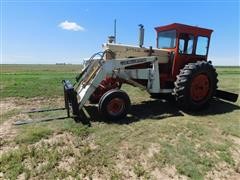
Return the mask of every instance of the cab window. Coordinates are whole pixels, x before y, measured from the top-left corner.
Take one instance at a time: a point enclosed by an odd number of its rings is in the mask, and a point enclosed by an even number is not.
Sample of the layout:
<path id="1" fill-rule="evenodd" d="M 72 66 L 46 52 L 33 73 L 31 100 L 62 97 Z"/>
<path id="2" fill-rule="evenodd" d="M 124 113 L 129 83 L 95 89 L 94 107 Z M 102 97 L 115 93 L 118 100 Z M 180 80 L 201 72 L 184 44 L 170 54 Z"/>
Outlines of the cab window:
<path id="1" fill-rule="evenodd" d="M 180 54 L 192 54 L 193 52 L 193 48 L 194 36 L 189 34 L 187 34 L 183 33 L 179 35 L 179 45 L 178 50 Z"/>
<path id="2" fill-rule="evenodd" d="M 158 33 L 158 48 L 165 49 L 171 48 L 175 48 L 176 42 L 176 30 L 171 30 L 169 31 L 163 31 Z"/>
<path id="3" fill-rule="evenodd" d="M 196 50 L 196 55 L 200 55 L 205 56 L 207 53 L 208 48 L 208 44 L 209 38 L 201 36 L 198 36 Z"/>

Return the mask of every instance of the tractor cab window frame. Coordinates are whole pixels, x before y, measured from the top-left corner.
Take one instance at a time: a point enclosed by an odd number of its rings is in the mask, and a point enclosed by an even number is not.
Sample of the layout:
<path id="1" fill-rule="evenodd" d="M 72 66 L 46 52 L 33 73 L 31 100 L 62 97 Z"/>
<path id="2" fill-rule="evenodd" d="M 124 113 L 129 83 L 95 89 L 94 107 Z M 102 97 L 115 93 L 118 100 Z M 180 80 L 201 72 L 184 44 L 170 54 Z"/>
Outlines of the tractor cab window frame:
<path id="1" fill-rule="evenodd" d="M 197 35 L 196 42 L 196 47 L 195 54 L 199 56 L 207 56 L 209 47 L 209 37 L 207 36 L 203 36 L 199 35 L 198 37 Z"/>
<path id="2" fill-rule="evenodd" d="M 157 48 L 162 49 L 174 49 L 176 46 L 176 40 L 177 34 L 176 30 L 166 30 L 168 31 L 164 31 L 158 32 L 157 37 Z"/>
<path id="3" fill-rule="evenodd" d="M 184 55 L 192 55 L 194 51 L 194 44 L 195 38 L 193 34 L 185 33 L 180 33 L 178 37 L 178 53 Z"/>

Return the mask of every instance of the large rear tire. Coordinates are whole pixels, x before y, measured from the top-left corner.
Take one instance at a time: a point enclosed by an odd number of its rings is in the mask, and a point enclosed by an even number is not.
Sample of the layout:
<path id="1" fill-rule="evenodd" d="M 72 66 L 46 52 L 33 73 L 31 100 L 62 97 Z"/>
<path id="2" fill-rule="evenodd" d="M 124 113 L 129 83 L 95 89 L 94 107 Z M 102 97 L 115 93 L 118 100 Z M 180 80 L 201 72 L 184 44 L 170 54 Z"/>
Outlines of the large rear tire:
<path id="1" fill-rule="evenodd" d="M 98 109 L 101 114 L 106 118 L 109 120 L 119 120 L 126 117 L 126 116 L 129 111 L 131 104 L 129 97 L 125 92 L 121 90 L 114 89 L 106 92 L 100 99 Z"/>
<path id="2" fill-rule="evenodd" d="M 195 63 L 190 63 L 186 65 L 185 66 L 180 72 L 175 83 L 175 87 L 173 92 L 177 103 L 180 107 L 181 108 L 187 110 L 197 110 L 202 108 L 206 106 L 215 94 L 217 87 L 217 81 L 218 83 L 216 69 L 214 68 L 210 62 L 202 61 L 198 61 Z"/>

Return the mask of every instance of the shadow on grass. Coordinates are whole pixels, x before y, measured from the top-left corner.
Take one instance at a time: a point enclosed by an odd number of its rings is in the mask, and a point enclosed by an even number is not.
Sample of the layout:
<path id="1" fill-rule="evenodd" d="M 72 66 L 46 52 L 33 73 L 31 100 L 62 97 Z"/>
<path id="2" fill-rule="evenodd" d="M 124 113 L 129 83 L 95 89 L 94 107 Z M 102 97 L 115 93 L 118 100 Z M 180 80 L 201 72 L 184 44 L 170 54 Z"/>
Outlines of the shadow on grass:
<path id="1" fill-rule="evenodd" d="M 138 104 L 134 104 L 131 106 L 131 110 L 128 116 L 125 118 L 121 120 L 115 121 L 110 121 L 106 119 L 103 118 L 98 112 L 98 111 L 97 107 L 92 105 L 86 106 L 86 109 L 90 116 L 90 121 L 111 123 L 122 124 L 128 124 L 142 120 L 150 119 L 153 120 L 161 120 L 166 118 L 173 117 L 184 116 L 184 115 L 180 109 L 178 108 L 174 102 L 169 102 L 161 100 L 153 100 L 149 101 L 143 101 L 142 103 Z M 195 112 L 185 112 L 188 114 L 196 116 L 212 115 L 228 113 L 233 111 L 236 110 L 240 109 L 240 107 L 234 104 L 218 99 L 213 99 L 213 101 L 206 107 L 203 110 Z"/>
<path id="2" fill-rule="evenodd" d="M 151 101 L 143 101 L 142 103 L 138 104 L 132 104 L 130 113 L 127 117 L 121 120 L 115 121 L 110 121 L 106 119 L 103 118 L 98 112 L 98 110 L 96 106 L 87 106 L 86 109 L 92 119 L 89 120 L 94 121 L 110 123 L 124 124 L 128 124 L 142 120 L 148 119 L 157 120 L 164 119 L 168 117 L 170 117 L 183 116 L 183 115 L 178 108 L 172 104 L 168 102 L 159 100 L 153 100 Z"/>
<path id="3" fill-rule="evenodd" d="M 209 115 L 213 115 L 229 113 L 235 110 L 239 110 L 240 108 L 238 105 L 225 101 L 220 99 L 214 98 L 210 104 L 205 108 L 199 111 L 193 112 L 187 112 L 188 114 L 193 115 L 200 116 Z"/>

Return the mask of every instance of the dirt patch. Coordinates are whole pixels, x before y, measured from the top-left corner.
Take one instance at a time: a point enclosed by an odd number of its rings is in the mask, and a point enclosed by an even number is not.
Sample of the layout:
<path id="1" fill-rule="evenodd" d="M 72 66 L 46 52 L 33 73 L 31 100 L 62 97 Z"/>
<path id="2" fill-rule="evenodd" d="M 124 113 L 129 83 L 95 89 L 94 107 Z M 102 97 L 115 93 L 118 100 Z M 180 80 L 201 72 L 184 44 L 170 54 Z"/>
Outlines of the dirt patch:
<path id="1" fill-rule="evenodd" d="M 57 168 L 61 169 L 59 170 L 64 170 L 68 172 L 72 171 L 71 170 L 72 165 L 73 165 L 76 160 L 74 157 L 71 157 L 67 156 L 69 157 L 65 157 L 58 163 L 58 167 Z"/>
<path id="2" fill-rule="evenodd" d="M 25 172 L 21 174 L 16 178 L 19 180 L 24 180 L 28 179 L 26 173 Z"/>
<path id="3" fill-rule="evenodd" d="M 30 118 L 25 114 L 19 114 L 13 117 L 9 117 L 11 118 L 7 120 L 2 123 L 0 127 L 0 155 L 2 155 L 4 153 L 17 147 L 12 140 L 13 139 L 17 136 L 17 130 L 16 126 L 12 125 L 14 124 L 12 123 L 18 119 L 25 119 Z"/>
<path id="4" fill-rule="evenodd" d="M 230 151 L 235 162 L 235 172 L 238 173 L 239 177 L 240 180 L 240 138 L 239 138 L 235 136 L 229 136 L 229 138 L 233 141 L 234 145 L 231 149 Z"/>
<path id="5" fill-rule="evenodd" d="M 116 162 L 116 166 L 119 171 L 122 175 L 124 180 L 125 179 L 141 179 L 146 176 L 150 178 L 151 179 L 179 179 L 184 180 L 188 177 L 181 175 L 178 174 L 176 168 L 173 166 L 168 166 L 161 169 L 157 168 L 151 163 L 152 159 L 156 153 L 158 153 L 160 149 L 160 145 L 158 144 L 152 143 L 146 150 L 136 153 L 140 155 L 136 156 L 129 156 L 129 154 L 132 154 L 132 151 L 140 151 L 135 148 L 130 144 L 129 144 L 125 142 L 120 146 L 120 149 L 117 156 Z M 136 171 L 136 167 L 141 169 L 144 171 L 143 176 L 139 177 Z"/>
<path id="6" fill-rule="evenodd" d="M 0 106 L 1 110 L 0 114 L 1 118 L 3 118 L 3 115 L 8 112 L 14 110 L 18 109 L 16 110 L 22 111 L 31 110 L 43 107 L 52 106 L 59 106 L 64 103 L 63 102 L 62 98 L 43 98 L 39 97 L 41 98 L 28 98 L 30 99 L 24 98 L 6 98 L 2 100 L 0 100 Z M 7 119 L 1 119 L 0 132 L 0 155 L 5 152 L 15 147 L 14 142 L 12 142 L 12 140 L 17 134 L 17 127 L 13 125 L 13 122 L 17 120 L 30 119 L 32 119 L 27 115 L 29 114 L 19 112 L 18 114 L 14 113 L 7 118 Z"/>
<path id="7" fill-rule="evenodd" d="M 45 151 L 46 149 L 54 152 L 56 149 L 60 155 L 61 153 L 61 158 L 57 163 L 56 167 L 60 170 L 71 171 L 72 164 L 74 164 L 75 160 L 75 156 L 71 156 L 66 153 L 70 148 L 70 150 L 71 154 L 74 149 L 77 153 L 77 148 L 74 147 L 74 141 L 76 140 L 74 136 L 69 133 L 64 133 L 60 134 L 54 134 L 50 137 L 47 139 L 42 139 L 34 144 L 28 145 L 28 148 L 33 150 L 37 150 L 37 151 L 42 149 Z M 37 174 L 41 173 L 43 168 L 49 163 L 48 161 L 44 160 L 44 158 L 39 161 L 36 165 L 33 165 L 32 159 L 30 158 L 26 158 L 23 163 L 25 167 L 31 171 L 36 173 Z M 41 151 L 40 154 L 42 153 Z"/>
<path id="8" fill-rule="evenodd" d="M 23 98 L 17 101 L 15 101 L 16 105 L 22 107 L 22 109 L 28 110 L 32 110 L 37 109 L 44 107 L 62 107 L 64 106 L 64 102 L 63 98 L 50 98 L 40 97 L 36 97 L 34 98 L 28 98 L 30 99 Z"/>
<path id="9" fill-rule="evenodd" d="M 122 175 L 124 180 L 125 179 L 137 179 L 137 177 L 135 173 L 132 165 L 133 164 L 133 160 L 129 154 L 132 154 L 127 151 L 131 151 L 130 145 L 128 143 L 124 142 L 120 147 L 120 149 L 117 156 L 116 161 L 116 167 L 118 170 Z"/>
<path id="10" fill-rule="evenodd" d="M 5 113 L 12 110 L 17 109 L 23 110 L 27 111 L 37 109 L 44 107 L 52 106 L 55 107 L 62 107 L 64 106 L 64 102 L 63 98 L 47 98 L 43 97 L 27 98 L 16 98 L 10 97 L 12 98 L 5 98 L 2 100 L 0 100 L 0 107 L 1 111 L 0 114 L 1 116 Z"/>
<path id="11" fill-rule="evenodd" d="M 151 144 L 149 148 L 148 149 L 147 157 L 152 158 L 154 155 L 155 154 L 159 152 L 160 148 L 158 144 Z"/>
<path id="12" fill-rule="evenodd" d="M 76 137 L 72 135 L 69 133 L 63 133 L 59 134 L 54 134 L 50 137 L 47 139 L 42 139 L 38 142 L 30 146 L 34 146 L 34 148 L 41 148 L 42 146 L 49 147 L 53 147 L 53 146 L 62 148 L 67 147 L 75 147 L 74 142 L 76 141 Z"/>
<path id="13" fill-rule="evenodd" d="M 229 135 L 230 139 L 232 139 L 234 144 L 239 145 L 240 147 L 240 138 L 238 137 Z"/>
<path id="14" fill-rule="evenodd" d="M 10 101 L 8 100 L 2 100 L 4 101 L 0 101 L 0 116 L 2 117 L 3 114 L 7 113 L 7 112 L 12 110 L 16 108 L 16 107 L 15 103 L 11 100 Z"/>
<path id="15" fill-rule="evenodd" d="M 14 117 L 12 117 L 6 121 L 1 124 L 0 129 L 0 139 L 5 139 L 5 140 L 10 138 L 14 136 L 16 133 L 16 127 L 15 127 L 11 124 L 18 118 L 25 118 L 28 116 L 24 114 L 19 114 Z"/>
<path id="16" fill-rule="evenodd" d="M 173 166 L 167 166 L 169 167 L 165 167 L 161 169 L 156 168 L 151 172 L 151 176 L 155 179 L 162 179 L 167 180 L 171 179 L 180 180 L 185 180 L 189 179 L 185 176 L 181 175 L 180 176 L 177 172 L 176 168 Z"/>
<path id="17" fill-rule="evenodd" d="M 227 179 L 235 180 L 239 180 L 240 178 L 240 174 L 234 170 L 235 169 L 229 166 L 231 165 L 229 165 L 224 162 L 217 164 L 215 168 L 209 172 L 208 173 L 205 177 L 205 179 L 220 179 L 229 180 Z"/>
<path id="18" fill-rule="evenodd" d="M 30 145 L 27 147 L 35 149 L 40 149 L 57 150 L 57 152 L 61 155 L 59 160 L 57 161 L 57 165 L 54 167 L 60 171 L 67 172 L 71 172 L 76 166 L 80 158 L 80 162 L 83 155 L 81 150 L 86 147 L 86 146 L 93 150 L 99 147 L 95 145 L 93 137 L 90 136 L 85 139 L 80 139 L 80 137 L 79 137 L 67 132 L 65 132 L 58 134 L 54 134 L 50 137 L 47 139 L 42 139 L 38 142 Z M 101 167 L 102 172 L 98 172 L 98 170 L 95 166 L 91 168 L 95 169 L 92 175 L 90 176 L 94 179 L 105 179 L 109 176 L 110 178 L 108 170 L 104 170 L 104 167 Z M 30 170 L 35 171 L 38 173 L 41 172 L 41 167 L 43 167 L 48 162 L 44 161 L 39 164 L 33 169 L 32 165 L 31 164 L 30 159 L 27 159 L 24 163 Z M 81 174 L 79 174 L 81 179 L 89 179 L 86 175 L 86 178 L 83 172 L 81 176 Z M 78 169 L 79 173 L 82 169 Z M 68 177 L 71 178 L 71 176 Z"/>
<path id="19" fill-rule="evenodd" d="M 133 167 L 129 166 L 133 163 L 131 159 L 127 158 L 124 154 L 120 153 L 119 153 L 116 160 L 116 167 L 119 171 L 120 172 L 122 173 L 123 179 L 137 179 L 137 177 L 135 173 L 134 172 Z"/>

